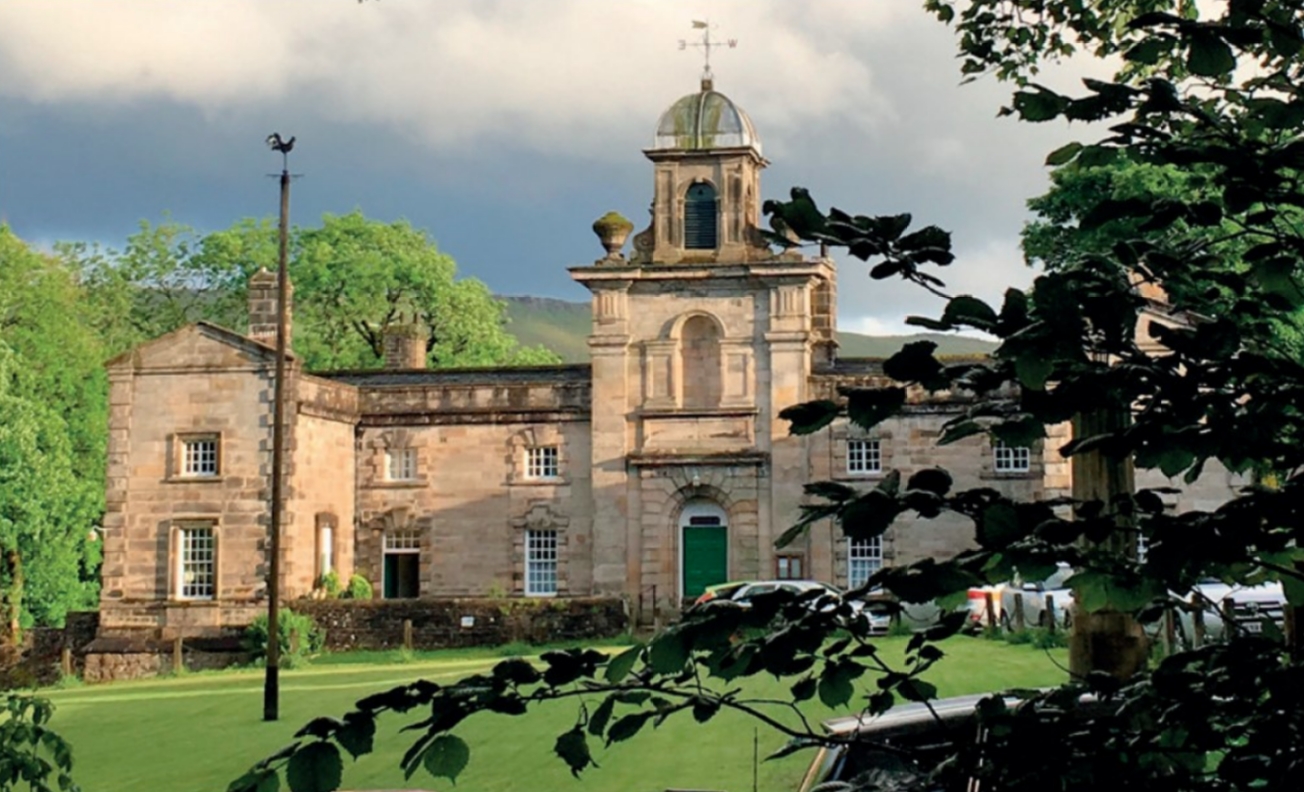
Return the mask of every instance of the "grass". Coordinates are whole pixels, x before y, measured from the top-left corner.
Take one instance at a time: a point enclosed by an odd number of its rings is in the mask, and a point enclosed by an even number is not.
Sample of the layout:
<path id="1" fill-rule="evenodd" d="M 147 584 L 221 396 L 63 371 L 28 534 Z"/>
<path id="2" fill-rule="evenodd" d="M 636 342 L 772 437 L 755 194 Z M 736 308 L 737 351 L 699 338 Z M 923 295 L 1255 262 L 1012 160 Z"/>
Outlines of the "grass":
<path id="1" fill-rule="evenodd" d="M 495 650 L 460 650 L 415 654 L 402 664 L 382 664 L 383 655 L 326 657 L 309 667 L 283 672 L 281 720 L 273 724 L 261 721 L 262 672 L 249 670 L 46 691 L 57 707 L 53 725 L 74 747 L 75 777 L 86 792 L 117 792 L 121 790 L 220 791 L 252 763 L 289 742 L 294 732 L 314 716 L 341 714 L 364 695 L 420 677 L 445 682 L 488 669 L 503 655 Z M 472 762 L 456 786 L 481 792 L 530 788 L 582 792 L 652 792 L 672 788 L 746 792 L 752 785 L 754 737 L 762 757 L 785 742 L 781 734 L 758 726 L 746 716 L 725 712 L 703 726 L 684 715 L 610 748 L 594 747 L 599 768 L 588 771 L 582 780 L 574 780 L 551 751 L 555 737 L 575 722 L 578 706 L 572 701 L 550 703 L 521 718 L 484 714 L 467 719 L 457 730 L 472 746 Z M 1065 653 L 958 636 L 942 645 L 948 655 L 929 675 L 943 697 L 1020 686 L 1054 685 L 1064 680 Z M 397 729 L 423 716 L 412 712 L 408 718 L 383 720 L 377 736 L 378 752 L 355 764 L 346 760 L 345 789 L 450 788 L 449 783 L 419 774 L 406 783 L 396 765 L 413 736 Z M 760 790 L 794 790 L 811 754 L 803 753 L 758 766 Z M 748 694 L 785 698 L 786 687 L 771 678 L 750 680 Z M 900 658 L 905 638 L 884 638 L 880 644 L 885 658 Z M 816 702 L 806 708 L 806 716 L 818 720 L 836 714 Z"/>

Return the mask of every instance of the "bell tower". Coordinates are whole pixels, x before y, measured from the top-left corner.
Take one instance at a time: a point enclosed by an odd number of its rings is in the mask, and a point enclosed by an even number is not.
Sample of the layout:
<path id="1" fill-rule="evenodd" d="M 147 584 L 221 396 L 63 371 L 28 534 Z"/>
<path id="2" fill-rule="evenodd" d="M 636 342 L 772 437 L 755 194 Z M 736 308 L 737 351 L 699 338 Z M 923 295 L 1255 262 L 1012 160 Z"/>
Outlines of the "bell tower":
<path id="1" fill-rule="evenodd" d="M 759 233 L 760 209 L 760 171 L 768 164 L 762 155 L 761 142 L 747 114 L 725 95 L 714 90 L 712 77 L 703 77 L 699 92 L 684 96 L 662 113 L 652 147 L 643 152 L 654 163 L 654 190 L 650 226 L 634 238 L 634 262 L 658 264 L 736 262 L 757 260 L 773 257 Z"/>
<path id="2" fill-rule="evenodd" d="M 634 595 L 653 589 L 674 599 L 694 597 L 706 581 L 773 577 L 775 537 L 799 518 L 803 482 L 810 480 L 802 438 L 790 436 L 782 409 L 809 399 L 812 368 L 827 360 L 833 349 L 835 270 L 831 260 L 772 250 L 760 230 L 760 173 L 767 165 L 755 127 L 743 109 L 715 89 L 709 74 L 696 91 L 675 101 L 659 118 L 652 146 L 643 152 L 653 165 L 651 223 L 634 237 L 631 255 L 620 252 L 634 224 L 613 211 L 593 224 L 607 254 L 590 265 L 570 268 L 572 277 L 592 292 L 590 450 L 592 461 L 594 583 L 596 590 Z"/>

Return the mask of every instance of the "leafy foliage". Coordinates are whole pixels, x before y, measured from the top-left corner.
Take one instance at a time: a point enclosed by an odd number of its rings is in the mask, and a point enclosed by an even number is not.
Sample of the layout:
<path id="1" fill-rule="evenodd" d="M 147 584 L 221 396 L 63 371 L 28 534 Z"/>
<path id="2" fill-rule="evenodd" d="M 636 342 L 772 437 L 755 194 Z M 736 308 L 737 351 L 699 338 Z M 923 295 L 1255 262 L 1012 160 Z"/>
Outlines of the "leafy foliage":
<path id="1" fill-rule="evenodd" d="M 405 222 L 381 223 L 355 213 L 323 216 L 321 226 L 291 230 L 289 269 L 294 291 L 294 346 L 310 369 L 375 368 L 382 362 L 382 338 L 390 327 L 417 324 L 428 337 L 429 363 L 438 367 L 553 363 L 556 357 L 539 348 L 520 348 L 505 328 L 504 307 L 478 279 L 456 278 L 456 264 L 423 233 Z M 202 236 L 186 226 L 167 221 L 157 227 L 144 221 L 121 252 L 79 244 L 59 245 L 60 254 L 81 277 L 93 307 L 92 322 L 113 351 L 121 351 L 191 322 L 203 320 L 238 329 L 244 325 L 248 278 L 261 267 L 275 272 L 278 253 L 277 230 L 270 221 L 243 220 L 225 230 Z"/>
<path id="2" fill-rule="evenodd" d="M 282 608 L 278 618 L 278 631 L 280 635 L 280 656 L 283 667 L 291 667 L 302 664 L 322 651 L 325 643 L 326 633 L 311 616 Z M 244 642 L 247 650 L 257 659 L 265 658 L 269 639 L 268 620 L 266 614 L 261 614 L 245 629 Z"/>
<path id="3" fill-rule="evenodd" d="M 54 708 L 47 700 L 11 693 L 3 696 L 4 707 L 0 711 L 0 792 L 27 790 L 31 792 L 75 792 L 80 789 L 73 781 L 71 775 L 73 761 L 71 747 L 48 726 Z"/>
<path id="4" fill-rule="evenodd" d="M 346 597 L 352 599 L 369 600 L 373 598 L 374 594 L 373 586 L 366 577 L 357 573 L 351 575 L 344 593 Z"/>

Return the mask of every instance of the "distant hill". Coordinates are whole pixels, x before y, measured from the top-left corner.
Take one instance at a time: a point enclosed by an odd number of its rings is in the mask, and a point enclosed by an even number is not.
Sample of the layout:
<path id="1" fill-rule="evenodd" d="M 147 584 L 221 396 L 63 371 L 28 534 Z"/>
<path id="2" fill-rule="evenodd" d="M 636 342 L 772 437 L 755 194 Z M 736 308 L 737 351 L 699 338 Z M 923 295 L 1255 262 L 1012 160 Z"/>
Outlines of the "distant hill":
<path id="1" fill-rule="evenodd" d="M 525 346 L 541 345 L 555 352 L 566 362 L 589 362 L 587 337 L 591 329 L 592 316 L 590 304 L 549 298 L 525 296 L 499 297 L 507 303 L 509 320 L 508 329 Z M 887 357 L 899 350 L 903 344 L 918 340 L 930 340 L 938 343 L 938 354 L 956 355 L 992 352 L 996 345 L 985 340 L 938 333 L 924 333 L 905 335 L 872 336 L 841 331 L 838 335 L 840 357 Z"/>

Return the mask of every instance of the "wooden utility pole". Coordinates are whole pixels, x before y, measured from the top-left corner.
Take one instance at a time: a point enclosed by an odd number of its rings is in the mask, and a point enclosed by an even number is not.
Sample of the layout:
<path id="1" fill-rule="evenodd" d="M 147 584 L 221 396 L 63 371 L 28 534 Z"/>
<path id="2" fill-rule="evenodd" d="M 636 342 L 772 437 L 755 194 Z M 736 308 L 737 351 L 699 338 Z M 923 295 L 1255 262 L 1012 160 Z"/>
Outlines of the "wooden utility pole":
<path id="1" fill-rule="evenodd" d="M 280 545 L 283 515 L 285 388 L 288 324 L 288 231 L 290 176 L 288 169 L 288 156 L 295 139 L 284 142 L 278 134 L 273 134 L 266 140 L 271 147 L 283 155 L 283 168 L 280 175 L 280 201 L 277 303 L 276 355 L 273 389 L 273 438 L 271 476 L 271 501 L 268 552 L 269 560 L 268 599 L 268 638 L 265 675 L 263 719 L 268 722 L 279 720 L 279 659 Z"/>
<path id="2" fill-rule="evenodd" d="M 1121 679 L 1129 678 L 1145 668 L 1148 656 L 1148 644 L 1140 624 L 1129 614 L 1105 610 L 1088 613 L 1075 606 L 1069 638 L 1070 673 L 1076 678 L 1082 678 L 1092 671 L 1103 671 Z M 1117 498 L 1130 496 L 1136 491 L 1132 459 L 1111 457 L 1098 450 L 1093 450 L 1071 456 L 1073 498 L 1079 502 L 1100 501 L 1105 504 L 1105 514 L 1112 515 L 1121 529 L 1108 542 L 1105 549 L 1123 555 L 1136 555 L 1135 536 L 1125 518 L 1117 513 Z M 1084 438 L 1117 431 L 1126 426 L 1130 417 L 1127 408 L 1105 407 L 1076 417 L 1073 422 L 1073 437 Z"/>

